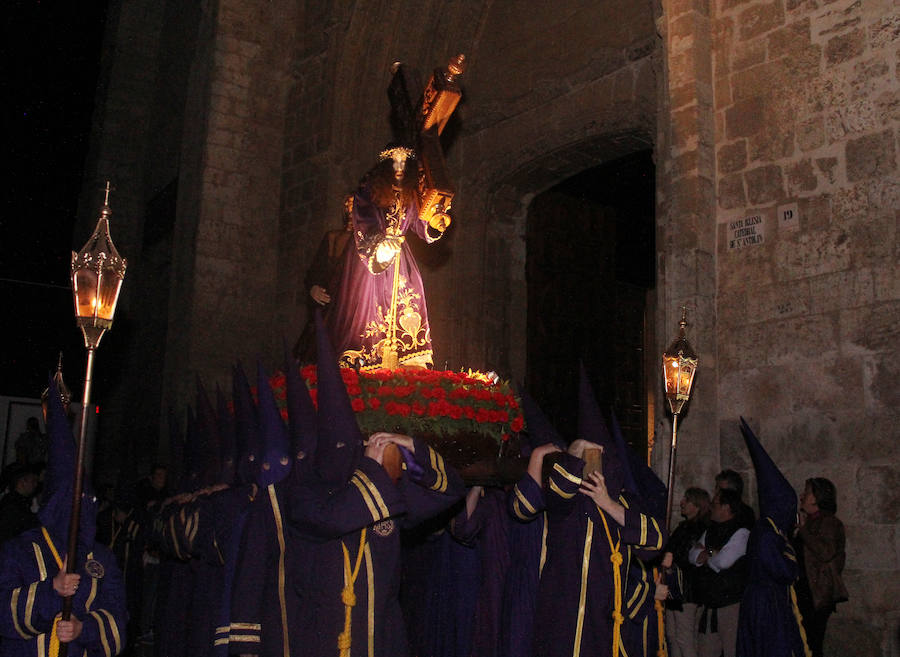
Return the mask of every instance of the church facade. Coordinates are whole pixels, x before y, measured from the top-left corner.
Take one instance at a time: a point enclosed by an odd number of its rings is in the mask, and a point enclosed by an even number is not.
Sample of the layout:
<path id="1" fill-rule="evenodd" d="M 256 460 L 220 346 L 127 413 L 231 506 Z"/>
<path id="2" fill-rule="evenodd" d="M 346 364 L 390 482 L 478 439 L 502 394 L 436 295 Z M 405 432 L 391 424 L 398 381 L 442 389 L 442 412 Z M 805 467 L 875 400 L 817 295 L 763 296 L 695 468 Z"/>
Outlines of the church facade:
<path id="1" fill-rule="evenodd" d="M 900 14 L 896 0 L 623 0 L 545 2 L 290 0 L 211 0 L 195 3 L 125 0 L 111 5 L 78 236 L 92 227 L 102 197 L 100 181 L 114 180 L 112 235 L 130 265 L 115 328 L 128 345 L 120 382 L 105 401 L 107 442 L 144 432 L 116 453 L 118 458 L 152 459 L 165 408 L 192 397 L 195 376 L 227 387 L 229 367 L 237 359 L 279 367 L 283 343 L 299 335 L 309 312 L 302 280 L 324 231 L 339 227 L 343 200 L 390 138 L 386 90 L 393 61 L 404 61 L 426 75 L 457 53 L 465 53 L 464 97 L 445 139 L 446 160 L 455 180 L 454 221 L 433 264 L 423 266 L 437 367 L 472 367 L 520 381 L 528 372 L 528 224 L 533 199 L 586 170 L 646 151 L 653 155 L 652 285 L 646 290 L 642 360 L 638 364 L 646 436 L 656 436 L 652 460 L 659 473 L 667 471 L 670 422 L 660 382 L 659 355 L 676 334 L 682 306 L 688 307 L 688 337 L 701 358 L 693 398 L 680 422 L 676 495 L 692 484 L 710 488 L 721 468 L 753 472 L 738 431 L 739 415 L 752 422 L 766 448 L 800 490 L 806 477 L 828 476 L 839 488 L 839 515 L 848 527 L 847 602 L 831 620 L 829 639 L 835 654 L 900 655 L 900 451 L 900 239 Z"/>

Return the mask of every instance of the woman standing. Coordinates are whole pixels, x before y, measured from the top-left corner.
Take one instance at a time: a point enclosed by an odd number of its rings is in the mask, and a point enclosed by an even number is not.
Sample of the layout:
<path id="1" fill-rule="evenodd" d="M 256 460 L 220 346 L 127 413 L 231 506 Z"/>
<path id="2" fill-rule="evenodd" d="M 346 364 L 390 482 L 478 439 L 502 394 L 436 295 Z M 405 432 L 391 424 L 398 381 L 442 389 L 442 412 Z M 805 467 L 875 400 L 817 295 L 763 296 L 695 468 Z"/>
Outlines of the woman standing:
<path id="1" fill-rule="evenodd" d="M 848 594 L 841 577 L 845 562 L 845 533 L 843 524 L 835 515 L 837 507 L 835 485 L 826 478 L 806 479 L 804 491 L 800 499 L 799 525 L 795 537 L 795 543 L 801 564 L 801 575 L 797 586 L 798 600 L 808 641 L 813 657 L 823 656 L 823 641 L 829 616 L 834 612 L 836 603 L 848 600 Z"/>

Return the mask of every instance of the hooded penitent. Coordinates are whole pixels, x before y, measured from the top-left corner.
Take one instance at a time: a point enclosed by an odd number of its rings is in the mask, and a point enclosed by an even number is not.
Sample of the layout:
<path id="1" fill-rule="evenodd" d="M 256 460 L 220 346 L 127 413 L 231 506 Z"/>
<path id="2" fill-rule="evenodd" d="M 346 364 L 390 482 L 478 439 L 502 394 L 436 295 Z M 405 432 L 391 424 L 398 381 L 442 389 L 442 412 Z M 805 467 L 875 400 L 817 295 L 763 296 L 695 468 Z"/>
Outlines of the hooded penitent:
<path id="1" fill-rule="evenodd" d="M 529 443 L 532 449 L 548 443 L 553 443 L 562 450 L 566 449 L 566 443 L 540 408 L 535 400 L 521 387 L 519 391 L 522 409 L 526 425 Z"/>
<path id="2" fill-rule="evenodd" d="M 260 363 L 257 363 L 257 390 L 260 432 L 262 443 L 260 468 L 257 473 L 257 484 L 262 487 L 268 486 L 284 479 L 290 471 L 292 463 L 290 456 L 290 443 L 287 429 L 278 408 L 269 382 L 269 378 Z"/>
<path id="3" fill-rule="evenodd" d="M 258 412 L 252 396 L 246 375 L 240 363 L 233 368 L 233 397 L 235 424 L 235 434 L 238 458 L 237 465 L 237 473 L 238 483 L 250 483 L 256 481 L 256 474 L 259 467 L 260 445 Z"/>
<path id="4" fill-rule="evenodd" d="M 579 372 L 578 437 L 597 444 L 604 448 L 602 459 L 602 469 L 606 487 L 611 497 L 615 498 L 625 485 L 625 477 L 624 460 L 610 434 L 582 363 Z"/>
<path id="5" fill-rule="evenodd" d="M 642 508 L 645 512 L 661 521 L 664 519 L 667 502 L 667 487 L 656 474 L 638 454 L 626 444 L 616 417 L 615 413 L 611 413 L 611 427 L 613 436 L 621 451 L 625 456 L 629 474 L 626 481 L 625 490 L 630 490 L 627 480 L 630 476 L 636 493 L 641 501 Z"/>
<path id="6" fill-rule="evenodd" d="M 317 366 L 318 437 L 315 462 L 320 479 L 328 486 L 338 486 L 347 482 L 363 453 L 363 440 L 338 364 L 337 358 L 322 322 L 321 313 L 316 309 Z"/>
<path id="7" fill-rule="evenodd" d="M 797 507 L 797 497 L 793 488 L 763 447 L 742 416 L 740 422 L 740 428 L 752 459 L 756 474 L 760 512 L 761 518 L 769 517 L 781 531 L 786 533 L 790 531 L 796 519 Z"/>
<path id="8" fill-rule="evenodd" d="M 48 460 L 41 506 L 38 512 L 38 518 L 42 526 L 46 528 L 56 545 L 63 546 L 67 545 L 74 487 L 76 460 L 76 443 L 67 419 L 56 383 L 51 377 L 49 386 L 48 433 L 49 443 Z M 81 504 L 78 543 L 79 559 L 87 554 L 93 547 L 95 540 L 97 502 L 88 482 L 84 480 Z"/>
<path id="9" fill-rule="evenodd" d="M 311 400 L 307 386 L 300 375 L 297 362 L 290 357 L 285 344 L 285 382 L 289 432 L 295 466 L 293 472 L 299 477 L 301 473 L 300 463 L 312 463 L 315 459 L 317 435 L 318 428 L 316 410 Z"/>

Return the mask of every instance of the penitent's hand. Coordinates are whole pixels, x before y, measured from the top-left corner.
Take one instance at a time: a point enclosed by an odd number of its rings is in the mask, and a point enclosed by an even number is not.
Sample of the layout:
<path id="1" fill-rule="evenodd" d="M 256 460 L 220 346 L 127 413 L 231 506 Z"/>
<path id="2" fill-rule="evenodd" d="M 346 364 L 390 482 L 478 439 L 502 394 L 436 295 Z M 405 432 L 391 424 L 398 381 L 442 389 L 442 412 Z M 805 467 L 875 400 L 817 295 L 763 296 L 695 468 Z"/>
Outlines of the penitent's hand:
<path id="1" fill-rule="evenodd" d="M 415 453 L 415 443 L 412 437 L 406 435 L 384 432 L 379 432 L 372 435 L 370 439 L 377 437 L 381 437 L 388 443 L 392 443 L 403 447 L 412 453 Z"/>
<path id="2" fill-rule="evenodd" d="M 601 445 L 582 439 L 575 439 L 569 446 L 568 453 L 579 458 L 583 458 L 583 456 L 585 449 L 598 449 L 602 451 L 604 449 Z"/>
<path id="3" fill-rule="evenodd" d="M 532 452 L 529 459 L 528 473 L 538 484 L 542 484 L 542 475 L 543 461 L 546 455 L 562 451 L 559 447 L 552 443 L 549 443 L 536 447 Z"/>
<path id="4" fill-rule="evenodd" d="M 62 568 L 53 579 L 53 589 L 62 597 L 68 597 L 74 595 L 78 587 L 81 575 L 74 573 L 70 574 L 66 573 L 67 556 L 63 562 Z"/>
<path id="5" fill-rule="evenodd" d="M 78 618 L 71 614 L 70 620 L 66 621 L 60 620 L 57 625 L 57 635 L 61 643 L 68 643 L 78 638 L 82 631 L 83 624 Z"/>
<path id="6" fill-rule="evenodd" d="M 364 455 L 374 460 L 381 465 L 383 465 L 383 460 L 384 450 L 388 442 L 384 439 L 383 434 L 373 434 L 369 439 L 366 445 Z"/>

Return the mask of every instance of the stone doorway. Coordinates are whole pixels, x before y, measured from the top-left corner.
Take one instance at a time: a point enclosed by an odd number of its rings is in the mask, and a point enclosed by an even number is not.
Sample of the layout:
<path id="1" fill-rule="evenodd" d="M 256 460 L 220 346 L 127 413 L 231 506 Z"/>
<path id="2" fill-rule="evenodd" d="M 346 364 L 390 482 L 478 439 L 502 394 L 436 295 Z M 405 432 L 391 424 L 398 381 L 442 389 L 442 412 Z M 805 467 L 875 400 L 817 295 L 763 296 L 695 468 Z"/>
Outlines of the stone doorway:
<path id="1" fill-rule="evenodd" d="M 647 360 L 647 345 L 653 345 L 651 295 L 656 279 L 654 260 L 654 211 L 655 177 L 651 151 L 643 151 L 585 170 L 535 197 L 529 207 L 526 223 L 527 335 L 526 386 L 566 439 L 576 438 L 578 362 L 582 360 L 603 410 L 614 409 L 627 441 L 640 453 L 647 453 L 648 419 L 652 417 L 647 385 L 655 380 L 654 359 Z"/>

